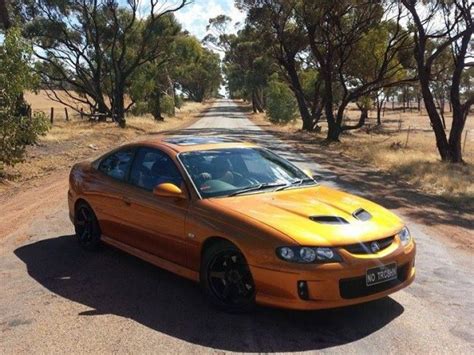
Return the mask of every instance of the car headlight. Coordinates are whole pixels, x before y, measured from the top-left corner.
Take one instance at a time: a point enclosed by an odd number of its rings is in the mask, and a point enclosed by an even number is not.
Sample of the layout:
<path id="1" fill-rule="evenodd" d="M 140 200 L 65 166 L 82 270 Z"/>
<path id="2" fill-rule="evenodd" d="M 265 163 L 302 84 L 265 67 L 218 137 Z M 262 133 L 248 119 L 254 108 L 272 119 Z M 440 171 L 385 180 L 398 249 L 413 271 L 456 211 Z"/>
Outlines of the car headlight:
<path id="1" fill-rule="evenodd" d="M 406 246 L 411 240 L 411 235 L 407 227 L 403 227 L 401 231 L 398 234 L 401 242 L 403 246 Z"/>
<path id="2" fill-rule="evenodd" d="M 279 258 L 289 262 L 304 263 L 320 263 L 337 262 L 342 261 L 340 256 L 333 248 L 325 247 L 280 247 L 276 249 L 276 253 Z"/>

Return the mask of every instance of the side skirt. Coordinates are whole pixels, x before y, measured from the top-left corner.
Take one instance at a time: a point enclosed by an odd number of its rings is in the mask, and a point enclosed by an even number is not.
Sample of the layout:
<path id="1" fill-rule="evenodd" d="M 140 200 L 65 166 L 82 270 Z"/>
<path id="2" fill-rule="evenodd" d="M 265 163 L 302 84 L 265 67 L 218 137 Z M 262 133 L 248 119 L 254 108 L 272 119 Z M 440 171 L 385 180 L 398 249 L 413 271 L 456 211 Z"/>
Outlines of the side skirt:
<path id="1" fill-rule="evenodd" d="M 105 243 L 137 257 L 150 263 L 158 267 L 166 270 L 196 282 L 199 282 L 199 272 L 194 271 L 184 267 L 176 264 L 152 254 L 146 252 L 142 250 L 135 248 L 111 238 L 104 235 L 102 235 L 101 240 Z"/>

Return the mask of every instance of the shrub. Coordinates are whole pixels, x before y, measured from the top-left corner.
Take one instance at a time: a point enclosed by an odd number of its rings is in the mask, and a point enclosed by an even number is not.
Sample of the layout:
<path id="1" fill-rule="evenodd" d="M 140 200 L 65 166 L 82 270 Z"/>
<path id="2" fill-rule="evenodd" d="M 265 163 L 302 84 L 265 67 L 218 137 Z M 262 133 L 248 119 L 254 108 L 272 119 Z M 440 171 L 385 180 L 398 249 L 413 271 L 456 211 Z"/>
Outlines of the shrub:
<path id="1" fill-rule="evenodd" d="M 181 95 L 175 95 L 175 107 L 179 109 L 183 106 L 184 102 L 183 96 Z"/>
<path id="2" fill-rule="evenodd" d="M 26 146 L 35 143 L 39 135 L 43 134 L 48 130 L 49 126 L 44 114 L 40 113 L 35 114 L 30 118 L 27 114 L 26 105 L 23 98 L 23 92 L 26 90 L 35 89 L 38 82 L 38 78 L 35 74 L 31 66 L 31 48 L 22 38 L 20 34 L 20 30 L 16 28 L 11 28 L 5 34 L 4 42 L 0 47 L 0 174 L 4 165 L 13 165 L 24 160 Z"/>
<path id="3" fill-rule="evenodd" d="M 133 115 L 138 116 L 142 116 L 150 112 L 149 105 L 147 102 L 139 101 L 133 105 L 133 106 L 130 111 Z"/>
<path id="4" fill-rule="evenodd" d="M 286 84 L 281 82 L 276 79 L 272 79 L 269 83 L 267 90 L 267 112 L 269 116 L 271 122 L 278 123 L 286 123 L 296 118 L 297 108 L 295 99 L 293 94 Z"/>
<path id="5" fill-rule="evenodd" d="M 165 95 L 161 96 L 161 109 L 162 113 L 172 116 L 174 115 L 174 107 L 175 103 L 172 97 L 168 95 Z"/>

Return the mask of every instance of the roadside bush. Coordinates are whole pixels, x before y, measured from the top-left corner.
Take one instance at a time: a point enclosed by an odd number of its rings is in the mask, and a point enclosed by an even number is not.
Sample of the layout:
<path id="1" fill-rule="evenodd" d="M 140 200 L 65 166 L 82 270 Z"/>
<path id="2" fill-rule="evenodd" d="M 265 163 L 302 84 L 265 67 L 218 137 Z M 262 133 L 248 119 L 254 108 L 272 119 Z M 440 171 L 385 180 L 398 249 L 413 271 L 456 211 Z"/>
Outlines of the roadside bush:
<path id="1" fill-rule="evenodd" d="M 287 85 L 273 78 L 269 83 L 267 90 L 267 112 L 271 122 L 276 123 L 286 123 L 296 118 L 297 110 L 296 102 L 293 94 Z"/>
<path id="2" fill-rule="evenodd" d="M 16 28 L 11 28 L 5 34 L 4 41 L 0 48 L 0 175 L 4 165 L 13 165 L 24 160 L 26 146 L 33 144 L 37 141 L 38 136 L 47 132 L 49 126 L 44 114 L 40 113 L 35 114 L 30 118 L 27 114 L 27 107 L 23 97 L 24 91 L 35 89 L 39 81 L 31 66 L 31 49 L 27 42 L 23 40 L 20 34 L 20 30 Z"/>
<path id="3" fill-rule="evenodd" d="M 130 111 L 132 115 L 137 116 L 142 116 L 150 112 L 149 105 L 147 102 L 139 101 L 134 104 Z"/>
<path id="4" fill-rule="evenodd" d="M 181 95 L 175 95 L 175 107 L 179 109 L 183 106 L 184 102 L 183 96 Z"/>
<path id="5" fill-rule="evenodd" d="M 161 98 L 161 108 L 162 112 L 171 116 L 174 116 L 174 105 L 175 105 L 174 101 L 172 97 L 168 95 L 163 95 Z"/>

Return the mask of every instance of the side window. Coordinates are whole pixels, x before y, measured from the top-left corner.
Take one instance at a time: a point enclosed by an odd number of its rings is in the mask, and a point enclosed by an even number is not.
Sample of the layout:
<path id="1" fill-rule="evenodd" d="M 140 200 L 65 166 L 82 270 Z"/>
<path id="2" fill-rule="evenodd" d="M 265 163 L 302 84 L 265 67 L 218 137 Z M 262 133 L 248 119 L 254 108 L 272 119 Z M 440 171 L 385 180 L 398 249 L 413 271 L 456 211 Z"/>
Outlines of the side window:
<path id="1" fill-rule="evenodd" d="M 123 149 L 125 150 L 120 150 L 110 155 L 101 161 L 99 166 L 99 170 L 104 173 L 111 177 L 121 181 L 125 180 L 127 172 L 129 168 L 133 154 L 133 149 Z"/>
<path id="2" fill-rule="evenodd" d="M 180 188 L 183 181 L 182 177 L 175 164 L 168 155 L 158 150 L 150 148 L 140 148 L 137 154 L 132 167 L 130 179 L 131 183 L 137 186 L 151 191 L 156 186 L 163 183 L 172 183 Z"/>

